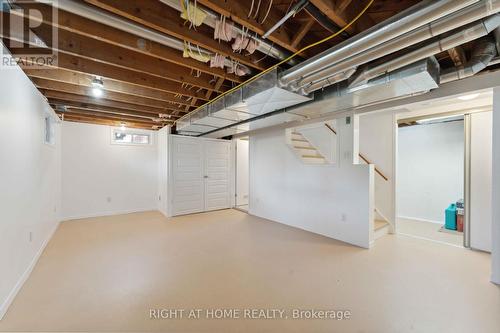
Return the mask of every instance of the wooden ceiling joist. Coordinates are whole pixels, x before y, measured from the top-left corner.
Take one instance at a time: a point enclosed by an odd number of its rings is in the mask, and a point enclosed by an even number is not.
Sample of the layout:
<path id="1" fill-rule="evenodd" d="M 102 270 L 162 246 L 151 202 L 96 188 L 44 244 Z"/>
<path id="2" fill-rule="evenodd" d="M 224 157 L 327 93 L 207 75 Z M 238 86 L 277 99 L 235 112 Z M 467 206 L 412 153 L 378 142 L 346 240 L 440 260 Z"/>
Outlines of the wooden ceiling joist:
<path id="1" fill-rule="evenodd" d="M 162 109 L 177 109 L 172 103 L 146 98 L 134 95 L 125 94 L 104 90 L 102 98 L 109 100 L 145 106 L 149 106 Z M 39 89 L 45 90 L 62 92 L 84 96 L 92 96 L 92 88 L 66 83 L 33 77 L 31 80 Z"/>
<path id="2" fill-rule="evenodd" d="M 39 89 L 43 94 L 43 95 L 49 99 L 56 99 L 60 101 L 71 101 L 99 106 L 103 106 L 112 108 L 117 109 L 132 110 L 142 112 L 150 113 L 156 115 L 163 113 L 165 114 L 170 113 L 175 110 L 170 110 L 163 108 L 158 108 L 149 106 L 145 106 L 116 101 L 108 100 L 104 98 L 96 98 L 63 92 L 47 90 L 43 89 Z"/>
<path id="3" fill-rule="evenodd" d="M 175 97 L 175 94 L 163 91 L 135 85 L 102 77 L 105 91 L 115 92 L 162 101 L 167 102 L 175 103 L 174 105 L 182 104 L 183 105 L 191 105 L 191 103 L 184 98 Z M 27 68 L 23 71 L 31 78 L 37 78 L 86 87 L 90 87 L 93 75 L 86 74 L 68 70 L 51 68 L 45 69 L 31 69 Z"/>
<path id="4" fill-rule="evenodd" d="M 214 91 L 214 87 L 209 82 L 212 76 L 204 73 L 197 77 L 194 76 L 195 72 L 185 67 L 173 64 L 161 59 L 156 58 L 116 46 L 108 44 L 102 41 L 66 31 L 58 28 L 58 49 L 59 53 L 63 52 L 67 54 L 77 56 L 102 63 L 153 76 L 176 82 L 189 84 L 195 87 Z M 52 34 L 51 26 L 43 24 L 38 27 L 31 29 L 43 40 L 49 39 Z"/>
<path id="5" fill-rule="evenodd" d="M 119 109 L 112 107 L 105 106 L 82 102 L 65 100 L 61 100 L 56 98 L 48 98 L 48 103 L 55 106 L 62 105 L 68 107 L 86 110 L 91 111 L 107 113 L 114 114 L 137 115 L 141 116 L 159 117 L 160 114 L 154 114 L 149 112 L 145 112 L 134 110 Z M 185 114 L 184 110 L 177 115 L 171 114 L 166 114 L 168 120 L 177 118 Z"/>
<path id="6" fill-rule="evenodd" d="M 357 1 L 355 6 L 350 6 L 350 3 L 342 3 L 346 1 L 341 1 L 338 5 L 335 1 L 329 0 L 310 0 L 310 2 L 320 10 L 337 25 L 342 28 L 345 26 L 359 13 L 360 9 L 367 5 L 368 0 Z M 376 23 L 366 14 L 361 16 L 358 21 L 347 29 L 347 32 L 353 34 L 368 29 Z M 340 7 L 342 4 L 342 10 Z"/>
<path id="7" fill-rule="evenodd" d="M 152 129 L 153 125 L 141 123 L 139 122 L 123 121 L 104 119 L 93 117 L 81 115 L 77 115 L 65 114 L 64 117 L 64 121 L 83 123 L 104 125 L 118 127 L 123 123 L 124 123 L 126 127 L 130 128 L 145 129 Z M 61 112 L 57 114 L 61 116 Z"/>
<path id="8" fill-rule="evenodd" d="M 195 97 L 203 100 L 205 92 L 199 91 L 199 88 L 189 88 L 183 87 L 181 83 L 176 82 L 147 74 L 129 70 L 124 68 L 102 63 L 92 60 L 76 56 L 63 53 L 58 53 L 58 67 L 69 70 L 113 79 L 119 81 L 145 87 L 161 90 L 175 94 L 179 94 L 190 97 Z"/>
<path id="9" fill-rule="evenodd" d="M 233 74 L 227 74 L 225 70 L 220 68 L 211 68 L 208 64 L 200 62 L 191 58 L 184 58 L 181 51 L 153 41 L 144 39 L 139 36 L 99 23 L 65 11 L 58 10 L 58 23 L 57 25 L 60 30 L 64 30 L 95 39 L 117 46 L 170 62 L 170 63 L 182 66 L 202 72 L 213 76 L 222 77 L 234 82 L 241 83 L 243 79 Z M 51 8 L 45 5 L 41 5 L 40 10 L 43 14 L 48 13 L 42 17 L 49 17 L 48 12 Z"/>
<path id="10" fill-rule="evenodd" d="M 172 121 L 166 121 L 158 122 L 154 121 L 150 118 L 146 118 L 134 116 L 127 116 L 108 113 L 97 112 L 74 108 L 69 108 L 65 111 L 60 113 L 67 115 L 73 115 L 77 116 L 79 115 L 91 117 L 97 117 L 103 119 L 107 119 L 121 121 L 129 121 L 147 124 L 154 125 L 161 125 L 164 123 L 169 123 Z"/>
<path id="11" fill-rule="evenodd" d="M 71 101 L 65 101 L 51 98 L 47 100 L 54 108 L 54 110 L 58 110 L 58 106 L 65 105 L 66 109 L 81 110 L 89 112 L 93 112 L 97 114 L 104 113 L 102 114 L 129 116 L 138 117 L 151 119 L 158 118 L 159 115 L 150 113 L 131 110 L 119 109 L 103 106 L 77 102 Z M 168 120 L 175 119 L 174 115 L 166 118 Z"/>
<path id="12" fill-rule="evenodd" d="M 202 25 L 195 29 L 188 29 L 178 11 L 157 0 L 84 0 L 88 3 L 141 24 L 179 39 L 186 41 L 215 53 L 223 55 L 250 67 L 259 70 L 263 70 L 267 67 L 265 63 L 261 62 L 256 62 L 259 58 L 261 54 L 255 54 L 247 56 L 243 53 L 235 53 L 227 43 L 220 43 L 213 38 L 213 31 L 212 29 Z"/>
<path id="13" fill-rule="evenodd" d="M 262 24 L 263 17 L 257 17 L 257 19 L 248 16 L 251 6 L 251 1 L 233 1 L 229 2 L 226 0 L 198 0 L 197 2 L 218 13 L 230 18 L 233 21 L 261 35 L 267 32 L 277 22 L 282 18 L 282 15 L 271 8 L 268 16 L 265 22 Z M 278 28 L 267 38 L 272 42 L 292 52 L 297 52 L 298 50 L 297 46 L 292 45 L 292 40 L 284 28 Z M 262 5 L 264 9 L 268 3 L 265 1 Z M 252 10 L 255 12 L 256 8 Z"/>
<path id="14" fill-rule="evenodd" d="M 291 43 L 292 46 L 297 47 L 304 37 L 309 31 L 316 21 L 310 17 L 308 20 L 304 22 L 298 30 Z"/>

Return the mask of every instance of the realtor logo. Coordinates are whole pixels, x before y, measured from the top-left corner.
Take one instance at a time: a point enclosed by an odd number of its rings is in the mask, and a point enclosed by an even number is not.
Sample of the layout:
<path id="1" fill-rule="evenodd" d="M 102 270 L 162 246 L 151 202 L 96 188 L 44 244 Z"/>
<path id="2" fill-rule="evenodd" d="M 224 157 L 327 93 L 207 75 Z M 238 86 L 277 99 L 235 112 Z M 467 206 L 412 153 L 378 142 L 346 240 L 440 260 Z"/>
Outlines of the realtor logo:
<path id="1" fill-rule="evenodd" d="M 58 32 L 56 26 L 58 22 L 57 9 L 57 0 L 44 0 L 40 1 L 28 0 L 0 0 L 0 34 L 2 38 L 3 45 L 0 49 L 0 69 L 13 68 L 18 65 L 24 68 L 52 68 L 57 67 L 57 58 Z"/>

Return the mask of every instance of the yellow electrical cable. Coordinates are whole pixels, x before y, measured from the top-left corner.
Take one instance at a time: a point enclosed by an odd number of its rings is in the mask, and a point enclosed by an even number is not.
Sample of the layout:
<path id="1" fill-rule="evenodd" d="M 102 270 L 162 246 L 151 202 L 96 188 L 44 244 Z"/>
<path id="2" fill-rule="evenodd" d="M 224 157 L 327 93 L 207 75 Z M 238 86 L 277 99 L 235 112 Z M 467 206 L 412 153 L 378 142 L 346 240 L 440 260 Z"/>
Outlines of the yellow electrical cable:
<path id="1" fill-rule="evenodd" d="M 245 81 L 225 92 L 219 95 L 213 99 L 208 101 L 191 112 L 180 118 L 174 121 L 174 125 L 178 121 L 189 115 L 210 104 L 218 100 L 228 94 L 240 88 L 245 85 L 254 81 L 260 77 L 292 59 L 297 55 L 313 47 L 321 44 L 327 41 L 336 37 L 346 30 L 356 22 L 369 8 L 375 0 L 370 0 L 360 13 L 341 29 L 335 33 L 323 39 L 304 47 L 276 64 L 268 68 L 257 74 L 251 78 Z"/>

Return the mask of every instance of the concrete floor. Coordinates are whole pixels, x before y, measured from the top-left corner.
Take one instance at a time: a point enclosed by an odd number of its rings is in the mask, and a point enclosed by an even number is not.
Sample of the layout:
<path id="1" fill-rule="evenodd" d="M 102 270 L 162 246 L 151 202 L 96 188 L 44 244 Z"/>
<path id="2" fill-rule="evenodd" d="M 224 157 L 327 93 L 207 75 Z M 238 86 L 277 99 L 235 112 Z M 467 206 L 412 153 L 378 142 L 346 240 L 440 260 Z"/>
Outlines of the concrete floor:
<path id="1" fill-rule="evenodd" d="M 151 212 L 89 219 L 62 223 L 0 325 L 0 331 L 95 331 L 230 332 L 399 332 L 467 332 L 500 333 L 500 288 L 490 283 L 490 255 L 399 235 L 387 235 L 378 240 L 370 251 L 231 210 L 166 219 L 156 212 Z M 343 309 L 352 312 L 351 319 L 342 321 L 319 319 L 312 320 L 276 319 L 259 320 L 243 319 L 149 319 L 150 308 L 181 309 L 201 309 L 204 316 L 207 309 L 284 309 L 289 316 L 293 309 Z"/>
<path id="2" fill-rule="evenodd" d="M 397 221 L 397 232 L 408 235 L 425 238 L 426 239 L 445 243 L 457 246 L 463 246 L 463 233 L 451 232 L 444 232 L 440 231 L 441 225 L 436 223 L 406 219 L 399 218 Z"/>

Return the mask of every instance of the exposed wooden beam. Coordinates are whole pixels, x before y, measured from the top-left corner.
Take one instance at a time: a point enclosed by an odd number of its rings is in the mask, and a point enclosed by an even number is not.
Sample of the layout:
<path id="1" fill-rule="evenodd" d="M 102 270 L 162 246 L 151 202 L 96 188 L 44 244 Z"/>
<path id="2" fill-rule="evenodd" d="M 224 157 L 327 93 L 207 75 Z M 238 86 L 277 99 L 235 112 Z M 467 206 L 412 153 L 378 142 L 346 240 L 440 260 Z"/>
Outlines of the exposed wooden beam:
<path id="1" fill-rule="evenodd" d="M 161 113 L 166 114 L 171 113 L 172 110 L 157 108 L 149 106 L 144 106 L 133 104 L 108 100 L 104 98 L 96 98 L 63 92 L 40 89 L 44 96 L 49 99 L 56 99 L 62 101 L 72 101 L 76 102 L 89 104 L 93 105 L 109 107 L 115 109 L 132 110 L 140 112 L 150 113 L 156 115 Z"/>
<path id="2" fill-rule="evenodd" d="M 453 48 L 452 48 L 447 51 L 455 66 L 463 66 L 466 64 L 467 60 L 464 49 L 460 46 L 457 47 Z"/>
<path id="3" fill-rule="evenodd" d="M 161 115 L 147 112 L 143 112 L 134 110 L 118 109 L 117 108 L 94 104 L 75 101 L 56 99 L 58 98 L 48 98 L 49 104 L 57 106 L 58 105 L 62 105 L 68 107 L 92 111 L 108 113 L 112 114 L 133 115 L 143 116 L 158 117 Z M 185 113 L 183 110 L 179 115 L 175 116 L 172 114 L 167 114 L 166 120 L 168 120 L 177 118 Z"/>
<path id="4" fill-rule="evenodd" d="M 195 88 L 183 88 L 181 83 L 171 81 L 160 77 L 138 72 L 115 66 L 72 55 L 70 55 L 63 53 L 58 53 L 58 67 L 72 71 L 110 78 L 119 81 L 145 87 L 166 91 L 174 94 L 178 93 L 185 96 L 194 97 L 204 99 L 204 93 Z"/>
<path id="5" fill-rule="evenodd" d="M 304 37 L 314 24 L 315 20 L 311 18 L 310 18 L 301 25 L 292 41 L 291 45 L 294 47 L 297 47 Z"/>
<path id="6" fill-rule="evenodd" d="M 70 111 L 71 109 L 75 112 L 80 112 L 84 113 L 86 112 L 90 114 L 101 115 L 107 115 L 114 116 L 127 117 L 140 118 L 146 120 L 153 121 L 153 119 L 159 118 L 158 116 L 153 114 L 135 111 L 107 108 L 109 109 L 101 109 L 97 106 L 83 107 L 78 106 L 78 103 L 71 103 L 75 106 L 70 105 L 66 105 L 66 110 Z M 52 105 L 58 105 L 56 100 L 51 100 L 50 101 L 56 103 Z"/>
<path id="7" fill-rule="evenodd" d="M 342 13 L 350 4 L 353 1 L 351 0 L 338 0 L 337 3 L 336 7 L 338 11 L 338 12 Z"/>
<path id="8" fill-rule="evenodd" d="M 221 78 L 216 82 L 215 87 L 221 87 L 224 82 L 224 80 L 225 79 Z M 210 100 L 212 95 L 213 91 L 207 91 L 205 97 L 206 100 Z"/>
<path id="9" fill-rule="evenodd" d="M 168 102 L 161 101 L 128 94 L 119 93 L 111 91 L 103 90 L 103 99 L 122 102 L 156 108 L 163 109 L 177 110 L 179 108 Z M 32 77 L 31 80 L 39 89 L 69 93 L 84 96 L 92 96 L 92 88 L 68 83 Z M 186 106 L 190 108 L 190 105 Z"/>
<path id="10" fill-rule="evenodd" d="M 156 0 L 85 0 L 86 2 L 108 11 L 172 36 L 185 41 L 195 44 L 208 50 L 231 58 L 241 63 L 259 70 L 265 70 L 265 65 L 260 62 L 254 63 L 259 57 L 258 53 L 247 57 L 242 53 L 234 53 L 229 45 L 225 43 L 220 43 L 213 39 L 213 30 L 205 26 L 199 26 L 196 30 L 190 29 L 184 25 L 184 20 L 180 17 L 180 13 L 174 9 Z"/>
<path id="11" fill-rule="evenodd" d="M 153 41 L 144 39 L 139 36 L 105 25 L 65 11 L 58 10 L 58 27 L 65 30 L 102 41 L 117 46 L 131 50 L 176 64 L 197 70 L 207 74 L 225 78 L 231 81 L 241 83 L 243 79 L 233 74 L 227 74 L 225 70 L 220 68 L 211 68 L 208 64 L 200 62 L 191 58 L 184 58 L 181 51 Z M 51 17 L 48 15 L 52 8 L 42 4 L 37 8 L 43 13 L 42 17 Z"/>
<path id="12" fill-rule="evenodd" d="M 319 9 L 329 18 L 336 24 L 341 28 L 347 25 L 360 11 L 367 4 L 368 0 L 361 0 L 356 3 L 356 6 L 346 6 L 343 10 L 339 10 L 335 5 L 334 1 L 330 0 L 310 0 L 311 3 Z M 354 34 L 361 31 L 367 29 L 376 23 L 365 13 L 356 23 L 348 28 L 347 32 Z"/>
<path id="13" fill-rule="evenodd" d="M 186 67 L 173 64 L 164 60 L 127 49 L 109 44 L 99 40 L 70 32 L 62 29 L 58 29 L 58 43 L 57 48 L 60 54 L 62 52 L 102 63 L 111 65 L 132 71 L 158 77 L 180 83 L 186 83 L 201 88 L 212 90 L 215 88 L 208 82 L 213 77 L 206 74 L 201 74 L 199 78 L 192 75 L 192 71 Z M 41 24 L 40 26 L 32 28 L 33 32 L 44 41 L 52 36 L 52 27 L 46 24 Z"/>
<path id="14" fill-rule="evenodd" d="M 129 128 L 147 129 L 152 130 L 154 125 L 146 124 L 138 122 L 125 121 L 125 122 L 117 120 L 102 119 L 95 117 L 82 115 L 78 115 L 64 114 L 58 113 L 61 117 L 64 116 L 64 121 L 74 122 L 105 125 L 110 126 L 119 127 L 123 122 Z M 161 125 L 158 126 L 161 128 Z"/>
<path id="15" fill-rule="evenodd" d="M 191 102 L 186 100 L 186 98 L 181 98 L 177 97 L 172 93 L 131 84 L 102 77 L 104 84 L 104 88 L 106 91 L 110 91 L 152 99 L 167 102 L 171 102 L 176 104 L 191 105 Z M 37 69 L 25 68 L 24 71 L 29 77 L 34 78 L 48 79 L 49 80 L 88 87 L 90 88 L 93 75 L 77 72 L 59 68 L 60 69 Z"/>
<path id="16" fill-rule="evenodd" d="M 263 14 L 256 19 L 250 18 L 248 16 L 250 9 L 251 1 L 238 1 L 216 0 L 198 0 L 197 2 L 218 13 L 230 18 L 233 21 L 261 35 L 268 31 L 271 27 L 283 17 L 272 8 L 266 21 L 262 24 L 260 23 L 262 20 L 270 0 L 262 0 L 260 11 Z M 297 46 L 292 46 L 292 40 L 283 27 L 280 27 L 267 38 L 274 43 L 292 52 L 298 52 Z M 255 13 L 257 5 L 254 3 L 253 13 Z"/>
<path id="17" fill-rule="evenodd" d="M 102 119 L 121 121 L 131 121 L 131 122 L 147 124 L 150 126 L 157 125 L 162 125 L 173 122 L 168 120 L 160 122 L 154 121 L 152 119 L 130 116 L 119 115 L 106 113 L 102 113 L 98 112 L 79 109 L 68 108 L 67 110 L 63 112 L 65 115 L 84 116 Z"/>
<path id="18" fill-rule="evenodd" d="M 127 115 L 112 113 L 101 112 L 93 110 L 88 110 L 76 108 L 67 108 L 67 110 L 63 112 L 66 115 L 71 114 L 78 115 L 78 114 L 96 117 L 101 118 L 106 118 L 119 120 L 126 121 L 134 121 L 152 124 L 160 124 L 163 122 L 157 122 L 150 118 L 143 117 L 135 115 Z M 163 121 L 167 123 L 171 121 Z"/>

